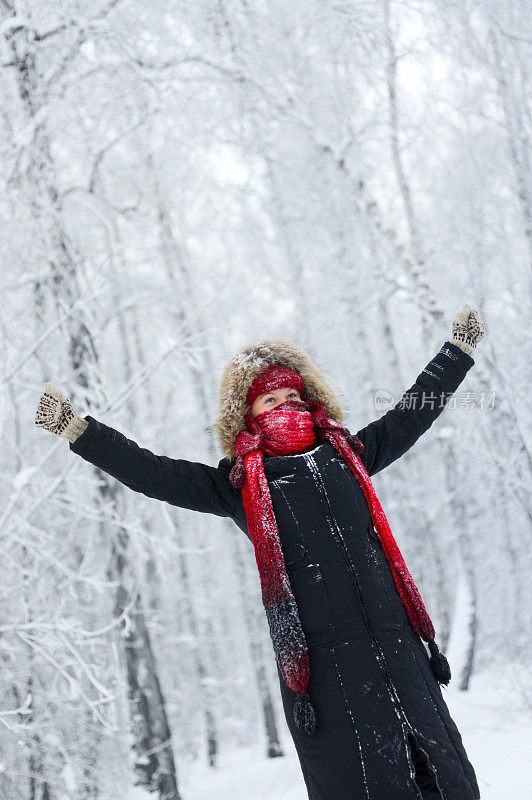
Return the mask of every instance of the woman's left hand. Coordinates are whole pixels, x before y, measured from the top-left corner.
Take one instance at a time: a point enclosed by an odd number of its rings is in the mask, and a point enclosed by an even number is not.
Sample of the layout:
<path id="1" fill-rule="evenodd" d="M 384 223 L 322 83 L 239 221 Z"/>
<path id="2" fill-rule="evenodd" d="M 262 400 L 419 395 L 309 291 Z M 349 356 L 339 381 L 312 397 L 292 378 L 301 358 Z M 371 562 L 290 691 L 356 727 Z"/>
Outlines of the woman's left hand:
<path id="1" fill-rule="evenodd" d="M 483 336 L 485 332 L 485 327 L 481 319 L 477 310 L 473 309 L 467 304 L 463 304 L 456 314 L 452 324 L 452 337 L 451 342 L 459 347 L 468 355 L 473 356 L 474 350 L 477 344 Z"/>

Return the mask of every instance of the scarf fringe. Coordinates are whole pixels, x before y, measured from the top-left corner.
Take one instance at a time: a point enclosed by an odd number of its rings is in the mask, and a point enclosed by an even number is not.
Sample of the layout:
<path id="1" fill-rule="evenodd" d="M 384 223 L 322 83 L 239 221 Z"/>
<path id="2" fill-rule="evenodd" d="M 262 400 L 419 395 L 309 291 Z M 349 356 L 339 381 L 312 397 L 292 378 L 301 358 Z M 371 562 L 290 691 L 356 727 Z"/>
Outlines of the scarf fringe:
<path id="1" fill-rule="evenodd" d="M 438 682 L 438 683 L 446 685 L 448 684 L 451 678 L 451 670 L 447 659 L 444 654 L 440 652 L 438 646 L 434 640 L 428 641 L 428 646 L 431 653 L 430 663 L 434 675 Z"/>
<path id="2" fill-rule="evenodd" d="M 308 735 L 313 735 L 317 729 L 317 716 L 314 708 L 307 693 L 297 693 L 294 704 L 293 713 L 293 719 L 299 731 Z"/>

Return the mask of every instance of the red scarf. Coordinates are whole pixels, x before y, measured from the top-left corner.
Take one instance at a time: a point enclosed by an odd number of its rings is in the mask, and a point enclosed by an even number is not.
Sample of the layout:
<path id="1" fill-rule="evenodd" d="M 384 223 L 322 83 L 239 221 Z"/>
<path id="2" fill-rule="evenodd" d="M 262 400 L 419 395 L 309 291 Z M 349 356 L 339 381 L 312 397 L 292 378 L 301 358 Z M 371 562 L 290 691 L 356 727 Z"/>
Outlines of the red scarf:
<path id="1" fill-rule="evenodd" d="M 310 734 L 316 730 L 316 716 L 307 693 L 310 674 L 307 644 L 302 630 L 296 603 L 287 575 L 268 485 L 263 469 L 262 452 L 273 456 L 307 452 L 318 440 L 329 440 L 349 466 L 363 490 L 374 525 L 391 568 L 395 583 L 412 627 L 429 645 L 433 672 L 440 683 L 448 683 L 450 679 L 449 665 L 434 641 L 434 629 L 419 592 L 407 568 L 368 474 L 359 456 L 364 450 L 361 440 L 326 415 L 323 406 L 319 401 L 306 397 L 301 377 L 297 372 L 275 366 L 268 369 L 269 382 L 260 382 L 248 396 L 248 402 L 266 385 L 269 390 L 283 381 L 280 385 L 298 388 L 303 400 L 288 400 L 254 417 L 249 410 L 245 418 L 246 427 L 238 435 L 235 448 L 237 459 L 229 477 L 232 485 L 242 488 L 243 501 L 260 577 L 262 595 L 277 662 L 283 679 L 287 686 L 298 694 L 294 708 L 294 717 L 298 729 Z"/>

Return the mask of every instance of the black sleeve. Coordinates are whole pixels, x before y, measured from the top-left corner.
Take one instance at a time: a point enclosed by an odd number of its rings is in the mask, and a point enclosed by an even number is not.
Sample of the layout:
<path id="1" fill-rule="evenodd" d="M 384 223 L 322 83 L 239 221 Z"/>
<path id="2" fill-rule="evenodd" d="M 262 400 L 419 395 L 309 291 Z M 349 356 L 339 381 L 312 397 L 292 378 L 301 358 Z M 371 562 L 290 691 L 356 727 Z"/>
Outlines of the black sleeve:
<path id="1" fill-rule="evenodd" d="M 88 415 L 83 418 L 90 423 L 85 430 L 70 446 L 71 450 L 118 480 L 129 488 L 150 497 L 181 507 L 222 516 L 232 516 L 240 491 L 232 487 L 228 478 L 227 459 L 222 459 L 217 467 L 155 454 L 127 438 L 120 432 Z"/>
<path id="2" fill-rule="evenodd" d="M 364 448 L 361 458 L 369 475 L 374 475 L 389 465 L 410 449 L 420 436 L 427 431 L 435 420 L 442 412 L 448 399 L 456 390 L 474 363 L 474 359 L 448 340 L 443 345 L 436 355 L 420 373 L 412 387 L 404 393 L 400 401 L 382 416 L 357 432 L 356 436 L 362 441 Z"/>

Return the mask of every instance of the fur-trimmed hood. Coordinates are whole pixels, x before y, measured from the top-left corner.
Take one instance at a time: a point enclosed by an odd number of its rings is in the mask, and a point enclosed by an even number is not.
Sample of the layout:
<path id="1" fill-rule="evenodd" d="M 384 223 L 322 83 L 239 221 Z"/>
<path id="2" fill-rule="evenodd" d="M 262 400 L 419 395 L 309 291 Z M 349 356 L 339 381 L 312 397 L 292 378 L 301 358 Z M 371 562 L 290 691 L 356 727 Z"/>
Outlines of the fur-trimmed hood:
<path id="1" fill-rule="evenodd" d="M 322 403 L 327 416 L 342 425 L 344 417 L 343 400 L 339 391 L 335 390 L 329 385 L 327 373 L 316 365 L 305 351 L 295 343 L 280 339 L 261 339 L 251 342 L 240 349 L 223 368 L 219 389 L 219 415 L 216 420 L 214 426 L 221 448 L 225 456 L 232 460 L 235 456 L 235 445 L 238 434 L 245 426 L 244 416 L 249 409 L 246 397 L 249 388 L 257 376 L 267 367 L 272 364 L 277 364 L 294 369 L 301 375 L 308 395 Z"/>

